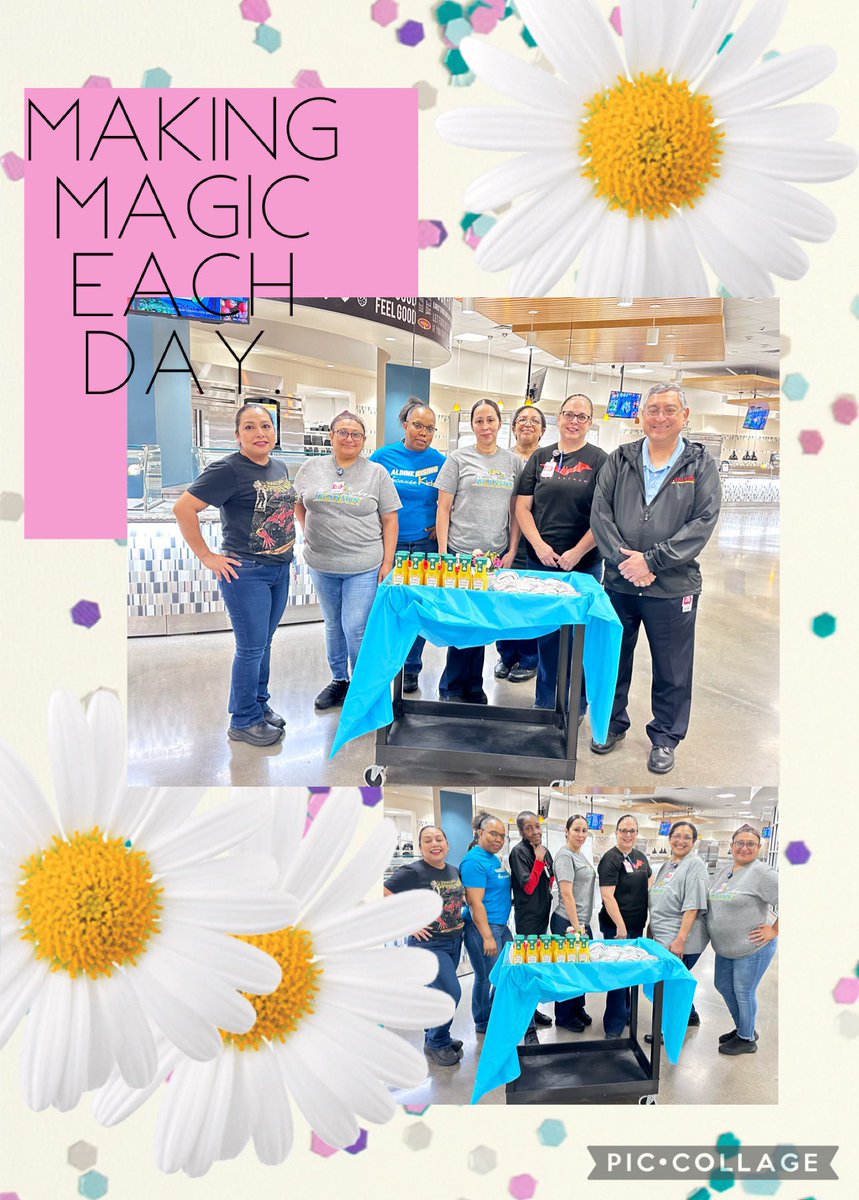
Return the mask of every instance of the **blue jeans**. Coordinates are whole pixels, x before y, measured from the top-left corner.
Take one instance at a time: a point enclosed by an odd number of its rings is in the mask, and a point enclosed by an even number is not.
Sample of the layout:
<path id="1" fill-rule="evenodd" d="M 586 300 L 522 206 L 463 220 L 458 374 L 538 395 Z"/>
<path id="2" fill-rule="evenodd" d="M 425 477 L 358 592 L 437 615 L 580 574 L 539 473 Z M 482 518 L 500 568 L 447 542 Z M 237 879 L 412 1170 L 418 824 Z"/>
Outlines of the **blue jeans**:
<path id="1" fill-rule="evenodd" d="M 683 954 L 682 959 L 683 963 L 690 972 L 700 957 L 702 952 L 692 954 Z M 690 1017 L 696 1013 L 694 1002 L 690 1011 Z"/>
<path id="2" fill-rule="evenodd" d="M 236 645 L 231 676 L 231 686 L 228 707 L 233 728 L 247 728 L 264 721 L 263 710 L 269 699 L 268 683 L 269 679 L 271 642 L 287 603 L 289 583 L 289 563 L 276 562 L 266 563 L 248 559 L 235 568 L 238 579 L 219 580 L 219 588 L 232 623 Z"/>
<path id="3" fill-rule="evenodd" d="M 738 959 L 728 959 L 716 954 L 715 959 L 714 982 L 717 991 L 722 995 L 734 1021 L 739 1036 L 748 1040 L 754 1039 L 758 1007 L 756 997 L 757 987 L 775 955 L 778 939 L 775 938 L 752 954 Z"/>
<path id="4" fill-rule="evenodd" d="M 324 619 L 327 657 L 334 680 L 349 680 L 349 663 L 354 670 L 369 615 L 377 589 L 379 567 L 372 570 L 355 574 L 330 573 L 309 568 L 314 588 L 318 596 Z"/>
<path id="5" fill-rule="evenodd" d="M 404 664 L 404 670 L 406 674 L 419 675 L 422 668 L 422 653 L 426 642 L 423 637 L 418 636 L 409 651 Z M 414 541 L 399 541 L 396 548 L 397 552 L 418 553 L 438 553 L 438 544 L 436 539 L 427 538 Z"/>
<path id="6" fill-rule="evenodd" d="M 563 1026 L 575 1020 L 581 1020 L 581 1016 L 585 1011 L 585 994 L 567 1000 L 555 1002 L 555 1023 Z M 550 932 L 557 934 L 565 934 L 569 925 L 567 918 L 553 911 L 551 916 L 550 927 Z M 592 937 L 591 927 L 587 924 L 585 928 L 588 938 Z"/>
<path id="7" fill-rule="evenodd" d="M 536 707 L 550 709 L 554 708 L 557 685 L 560 635 L 560 631 L 555 631 L 537 640 L 538 656 L 535 701 Z M 594 567 L 584 569 L 580 572 L 592 575 L 599 583 L 603 579 L 603 564 L 601 559 Z M 587 704 L 584 675 L 583 673 L 579 703 L 579 716 L 584 715 L 587 709 Z M 573 638 L 570 642 L 570 658 L 568 662 L 568 690 L 570 663 L 572 658 Z M 529 569 L 539 569 L 533 565 L 529 563 Z M 569 689 L 563 700 L 568 701 Z"/>
<path id="8" fill-rule="evenodd" d="M 603 1022 L 604 1033 L 613 1037 L 621 1037 L 625 1026 L 630 1020 L 630 990 L 626 988 L 609 991 L 606 996 L 606 1004 Z M 627 926 L 627 939 L 635 939 L 643 936 L 643 928 L 634 928 Z M 604 940 L 614 940 L 617 932 L 609 933 L 603 932 Z"/>
<path id="9" fill-rule="evenodd" d="M 465 925 L 464 935 L 465 947 L 474 972 L 471 1007 L 475 1028 L 478 1032 L 485 1031 L 490 1015 L 494 988 L 489 981 L 489 975 L 504 948 L 513 939 L 509 926 L 490 923 L 489 928 L 495 940 L 497 949 L 495 955 L 485 955 L 483 948 L 483 937 L 473 920 L 468 920 Z"/>
<path id="10" fill-rule="evenodd" d="M 428 986 L 445 993 L 453 999 L 456 1008 L 461 997 L 461 988 L 456 972 L 460 960 L 463 936 L 459 933 L 452 937 L 448 936 L 428 943 L 412 937 L 408 937 L 408 945 L 421 947 L 435 954 L 438 959 L 439 968 L 437 978 Z M 450 1031 L 453 1017 L 445 1025 L 425 1030 L 425 1045 L 437 1050 L 449 1047 L 451 1042 Z"/>
<path id="11" fill-rule="evenodd" d="M 512 669 L 518 664 L 522 670 L 532 670 L 537 666 L 538 660 L 537 653 L 539 643 L 537 639 L 515 641 L 505 640 L 497 641 L 496 645 L 500 658 L 508 670 Z"/>

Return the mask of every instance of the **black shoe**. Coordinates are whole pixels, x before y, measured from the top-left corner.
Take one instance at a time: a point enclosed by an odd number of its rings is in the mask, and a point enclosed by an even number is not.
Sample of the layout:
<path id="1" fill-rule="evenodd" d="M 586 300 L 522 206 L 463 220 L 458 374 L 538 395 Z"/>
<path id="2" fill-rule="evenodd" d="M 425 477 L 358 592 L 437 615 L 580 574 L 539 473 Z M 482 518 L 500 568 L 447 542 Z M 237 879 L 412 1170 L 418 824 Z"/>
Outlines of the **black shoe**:
<path id="1" fill-rule="evenodd" d="M 418 688 L 418 675 L 411 673 L 404 673 L 402 689 L 403 694 L 408 694 L 416 692 Z"/>
<path id="2" fill-rule="evenodd" d="M 460 1061 L 461 1055 L 461 1051 L 455 1050 L 452 1044 L 440 1049 L 436 1049 L 425 1045 L 424 1052 L 426 1056 L 439 1065 L 450 1066 L 456 1065 Z"/>
<path id="3" fill-rule="evenodd" d="M 438 694 L 441 701 L 446 702 L 455 702 L 460 703 L 464 702 L 465 697 L 460 693 L 440 690 Z"/>
<path id="4" fill-rule="evenodd" d="M 482 705 L 488 705 L 488 698 L 483 688 L 464 693 L 462 698 L 466 703 Z"/>
<path id="5" fill-rule="evenodd" d="M 277 727 L 281 729 L 285 728 L 286 722 L 285 718 L 273 710 L 267 703 L 262 709 L 265 723 Z"/>
<path id="6" fill-rule="evenodd" d="M 314 701 L 314 707 L 318 712 L 341 706 L 346 696 L 349 686 L 349 680 L 333 680 L 318 694 Z"/>
<path id="7" fill-rule="evenodd" d="M 591 739 L 590 748 L 593 753 L 600 755 L 605 755 L 613 751 L 617 744 L 625 738 L 625 731 L 616 734 L 609 732 L 606 743 L 598 743 Z"/>
<path id="8" fill-rule="evenodd" d="M 578 1018 L 586 1027 L 592 1025 L 592 1017 L 583 1010 L 578 1013 Z"/>
<path id="9" fill-rule="evenodd" d="M 532 668 L 524 668 L 518 666 L 508 672 L 508 680 L 515 683 L 528 681 L 536 677 L 537 671 L 536 667 Z"/>
<path id="10" fill-rule="evenodd" d="M 718 1038 L 719 1044 L 724 1044 L 731 1040 L 737 1036 L 737 1030 L 736 1028 L 728 1033 L 722 1035 Z M 759 1035 L 757 1031 L 755 1031 L 755 1041 L 759 1041 Z"/>
<path id="11" fill-rule="evenodd" d="M 722 1054 L 729 1055 L 751 1054 L 757 1052 L 758 1048 L 757 1043 L 757 1039 L 753 1040 L 744 1039 L 737 1035 L 729 1040 L 719 1045 L 718 1052 Z"/>
<path id="12" fill-rule="evenodd" d="M 550 1027 L 553 1023 L 552 1019 L 538 1010 L 534 1013 L 534 1021 L 535 1025 L 545 1027 Z"/>
<path id="13" fill-rule="evenodd" d="M 524 1045 L 540 1045 L 536 1031 L 533 1029 L 528 1029 L 525 1034 L 523 1041 Z"/>
<path id="14" fill-rule="evenodd" d="M 650 752 L 647 765 L 647 769 L 652 773 L 661 774 L 666 774 L 673 770 L 675 763 L 673 748 L 660 746 L 653 746 Z"/>
<path id="15" fill-rule="evenodd" d="M 653 1038 L 652 1034 L 644 1034 L 644 1039 L 645 1043 L 649 1044 L 653 1044 Z M 664 1045 L 664 1038 L 660 1037 L 660 1043 Z"/>
<path id="16" fill-rule="evenodd" d="M 284 735 L 284 729 L 263 722 L 244 728 L 237 728 L 232 726 L 228 727 L 228 739 L 238 741 L 257 746 L 270 746 L 278 742 Z"/>
<path id="17" fill-rule="evenodd" d="M 494 678 L 501 680 L 507 679 L 510 674 L 512 668 L 507 666 L 499 656 L 494 668 Z"/>
<path id="18" fill-rule="evenodd" d="M 618 1033 L 605 1031 L 604 1036 L 606 1040 L 616 1040 L 622 1038 L 624 1035 L 624 1031 L 622 1028 Z"/>
<path id="19" fill-rule="evenodd" d="M 690 1014 L 687 1024 L 688 1027 L 695 1027 L 700 1026 L 700 1016 L 697 1012 L 693 1010 Z"/>
<path id="20" fill-rule="evenodd" d="M 450 1044 L 457 1052 L 461 1052 L 463 1048 L 463 1043 L 461 1040 L 452 1038 Z"/>
<path id="21" fill-rule="evenodd" d="M 574 1018 L 567 1022 L 556 1021 L 555 1024 L 557 1028 L 567 1030 L 571 1032 L 578 1033 L 584 1032 L 586 1025 L 582 1022 Z"/>

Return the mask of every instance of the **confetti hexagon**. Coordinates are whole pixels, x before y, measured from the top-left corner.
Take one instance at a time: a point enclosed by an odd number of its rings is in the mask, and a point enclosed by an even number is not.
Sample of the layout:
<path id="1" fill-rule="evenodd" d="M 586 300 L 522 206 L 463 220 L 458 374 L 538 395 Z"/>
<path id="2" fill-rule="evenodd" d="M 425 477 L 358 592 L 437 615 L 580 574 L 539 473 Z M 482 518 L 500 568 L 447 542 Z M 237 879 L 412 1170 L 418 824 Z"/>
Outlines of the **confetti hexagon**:
<path id="1" fill-rule="evenodd" d="M 615 6 L 612 10 L 609 17 L 609 21 L 618 36 L 622 36 L 622 18 L 620 6 Z"/>
<path id="2" fill-rule="evenodd" d="M 146 88 L 169 88 L 172 81 L 172 77 L 167 71 L 159 67 L 146 70 L 143 75 L 142 86 Z"/>
<path id="3" fill-rule="evenodd" d="M 329 1157 L 337 1153 L 337 1149 L 322 1140 L 314 1131 L 311 1137 L 311 1152 L 325 1158 Z"/>
<path id="4" fill-rule="evenodd" d="M 108 77 L 96 75 L 92 75 L 87 78 L 82 87 L 95 88 L 111 88 L 112 86 L 110 79 Z"/>
<path id="5" fill-rule="evenodd" d="M 842 424 L 851 424 L 856 421 L 859 411 L 859 407 L 855 396 L 851 394 L 842 394 L 833 403 L 832 408 L 834 417 L 836 421 Z"/>
<path id="6" fill-rule="evenodd" d="M 90 628 L 96 624 L 101 618 L 100 608 L 97 602 L 85 600 L 80 600 L 75 604 L 71 610 L 72 619 L 75 624 Z"/>
<path id="7" fill-rule="evenodd" d="M 381 26 L 385 27 L 392 23 L 398 16 L 398 4 L 393 0 L 375 0 L 371 7 L 371 17 L 373 21 Z"/>
<path id="8" fill-rule="evenodd" d="M 436 105 L 438 96 L 437 90 L 433 85 L 426 81 L 419 81 L 412 86 L 418 93 L 418 104 L 419 110 L 424 111 L 432 108 Z"/>
<path id="9" fill-rule="evenodd" d="M 755 1195 L 771 1196 L 780 1188 L 781 1181 L 777 1179 L 755 1179 L 753 1180 L 743 1180 L 742 1184 L 743 1190 L 747 1193 Z"/>
<path id="10" fill-rule="evenodd" d="M 741 1143 L 733 1132 L 725 1132 L 718 1137 L 716 1144 L 717 1148 L 720 1149 L 726 1158 L 735 1158 Z"/>
<path id="11" fill-rule="evenodd" d="M 24 498 L 20 493 L 10 492 L 0 493 L 0 520 L 15 521 L 19 520 L 23 514 L 24 508 Z"/>
<path id="12" fill-rule="evenodd" d="M 407 1104 L 402 1107 L 404 1107 L 404 1111 L 410 1115 L 417 1116 L 422 1116 L 427 1111 L 430 1106 L 429 1104 Z"/>
<path id="13" fill-rule="evenodd" d="M 447 40 L 453 45 L 458 46 L 463 39 L 471 35 L 472 31 L 471 23 L 465 17 L 460 17 L 450 22 L 445 26 L 444 33 Z"/>
<path id="14" fill-rule="evenodd" d="M 816 455 L 822 450 L 824 443 L 823 437 L 819 430 L 804 430 L 798 435 L 798 439 L 805 454 Z"/>
<path id="15" fill-rule="evenodd" d="M 444 59 L 444 64 L 452 76 L 461 76 L 469 73 L 469 67 L 461 53 L 457 48 L 452 48 L 446 52 Z"/>
<path id="16" fill-rule="evenodd" d="M 791 373 L 786 376 L 782 385 L 782 390 L 785 396 L 792 401 L 796 401 L 804 399 L 808 392 L 810 385 L 807 379 L 800 373 Z"/>
<path id="17" fill-rule="evenodd" d="M 24 161 L 20 156 L 13 152 L 6 152 L 0 159 L 0 163 L 7 178 L 14 182 L 22 179 L 24 175 L 25 165 Z"/>
<path id="18" fill-rule="evenodd" d="M 515 1200 L 531 1200 L 535 1193 L 537 1185 L 537 1180 L 529 1174 L 521 1174 L 511 1178 L 508 1185 L 508 1191 Z"/>
<path id="19" fill-rule="evenodd" d="M 688 1197 L 688 1200 L 709 1200 L 710 1196 L 710 1192 L 705 1188 L 699 1188 Z"/>
<path id="20" fill-rule="evenodd" d="M 484 1145 L 480 1145 L 473 1148 L 468 1155 L 468 1168 L 478 1174 L 487 1174 L 497 1167 L 497 1154 L 493 1149 Z"/>
<path id="21" fill-rule="evenodd" d="M 374 807 L 382 801 L 383 797 L 383 789 L 379 787 L 363 787 L 359 789 L 361 794 L 363 806 Z"/>
<path id="22" fill-rule="evenodd" d="M 809 861 L 811 855 L 811 851 L 803 841 L 792 841 L 788 843 L 785 852 L 785 856 L 792 865 L 802 865 Z"/>
<path id="23" fill-rule="evenodd" d="M 821 638 L 831 637 L 836 631 L 837 625 L 837 621 L 834 615 L 824 612 L 816 616 L 812 622 L 812 629 L 815 635 Z"/>
<path id="24" fill-rule="evenodd" d="M 367 1148 L 368 1140 L 368 1133 L 366 1129 L 361 1129 L 358 1137 L 355 1142 L 345 1148 L 346 1153 L 354 1155 L 360 1153 Z"/>
<path id="25" fill-rule="evenodd" d="M 97 1147 L 85 1141 L 81 1140 L 67 1147 L 67 1163 L 81 1171 L 85 1171 L 94 1166 L 97 1160 Z"/>
<path id="26" fill-rule="evenodd" d="M 850 307 L 851 308 L 851 312 L 855 317 L 859 318 L 859 294 L 853 300 Z"/>
<path id="27" fill-rule="evenodd" d="M 735 1179 L 733 1175 L 726 1172 L 715 1171 L 710 1177 L 709 1184 L 713 1191 L 718 1192 L 724 1192 L 731 1189 L 734 1185 Z"/>
<path id="28" fill-rule="evenodd" d="M 261 24 L 256 27 L 254 42 L 269 53 L 273 53 L 280 48 L 282 39 L 281 34 L 278 30 L 271 26 L 266 24 Z"/>
<path id="29" fill-rule="evenodd" d="M 407 46 L 414 47 L 424 40 L 425 34 L 424 28 L 421 22 L 414 20 L 407 20 L 397 31 L 397 38 L 400 43 Z"/>
<path id="30" fill-rule="evenodd" d="M 484 34 L 489 34 L 494 30 L 498 23 L 500 18 L 498 13 L 485 6 L 481 6 L 473 10 L 469 18 L 474 32 Z"/>
<path id="31" fill-rule="evenodd" d="M 91 1170 L 80 1176 L 78 1183 L 78 1189 L 80 1194 L 90 1200 L 101 1200 L 108 1192 L 108 1178 L 96 1170 Z"/>
<path id="32" fill-rule="evenodd" d="M 0 1200 L 21 1200 L 20 1195 L 16 1192 L 0 1192 Z"/>
<path id="33" fill-rule="evenodd" d="M 859 997 L 859 978 L 855 977 L 844 977 L 840 979 L 833 990 L 833 996 L 836 1002 L 840 1004 L 854 1004 Z"/>
<path id="34" fill-rule="evenodd" d="M 269 20 L 271 16 L 271 10 L 268 0 L 242 0 L 240 7 L 240 11 L 244 19 L 256 24 L 262 24 Z"/>
<path id="35" fill-rule="evenodd" d="M 538 1126 L 537 1133 L 538 1138 L 542 1145 L 556 1147 L 560 1145 L 567 1137 L 567 1132 L 564 1123 L 558 1119 L 546 1119 Z"/>
<path id="36" fill-rule="evenodd" d="M 448 238 L 448 233 L 443 222 L 439 220 L 432 220 L 431 223 L 436 226 L 439 232 L 439 240 L 437 244 L 440 246 Z"/>
<path id="37" fill-rule="evenodd" d="M 445 3 L 440 4 L 435 14 L 437 20 L 443 27 L 452 21 L 462 17 L 464 12 L 463 6 L 450 0 L 445 0 Z"/>
<path id="38" fill-rule="evenodd" d="M 436 223 L 429 220 L 421 220 L 418 224 L 418 245 L 420 249 L 435 247 L 439 245 L 441 241 L 441 237 L 440 232 Z"/>
<path id="39" fill-rule="evenodd" d="M 322 89 L 324 85 L 319 74 L 316 70 L 304 69 L 298 72 L 293 81 L 295 87 L 311 88 Z"/>
<path id="40" fill-rule="evenodd" d="M 852 1011 L 847 1010 L 840 1013 L 836 1022 L 839 1034 L 842 1036 L 853 1039 L 859 1036 L 859 1014 Z"/>
<path id="41" fill-rule="evenodd" d="M 432 1139 L 432 1132 L 425 1122 L 421 1121 L 409 1126 L 404 1132 L 403 1140 L 410 1150 L 417 1151 L 425 1149 L 429 1146 Z"/>

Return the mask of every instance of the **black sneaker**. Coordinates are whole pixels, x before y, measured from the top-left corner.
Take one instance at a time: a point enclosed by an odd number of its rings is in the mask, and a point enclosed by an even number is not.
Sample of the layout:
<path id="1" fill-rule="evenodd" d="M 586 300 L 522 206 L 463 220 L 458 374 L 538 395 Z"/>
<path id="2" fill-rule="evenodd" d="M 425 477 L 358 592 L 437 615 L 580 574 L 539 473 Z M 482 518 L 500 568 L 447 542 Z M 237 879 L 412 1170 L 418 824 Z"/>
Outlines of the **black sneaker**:
<path id="1" fill-rule="evenodd" d="M 737 1036 L 737 1030 L 736 1028 L 727 1033 L 722 1035 L 717 1039 L 720 1044 L 724 1044 L 731 1040 Z M 754 1040 L 759 1041 L 759 1035 L 757 1031 L 755 1031 Z"/>
<path id="2" fill-rule="evenodd" d="M 257 746 L 267 746 L 276 744 L 284 735 L 284 729 L 263 722 L 248 727 L 240 728 L 229 726 L 228 731 L 228 739 L 238 741 Z"/>
<path id="3" fill-rule="evenodd" d="M 465 692 L 462 698 L 464 702 L 472 704 L 484 705 L 488 705 L 488 698 L 483 688 L 472 691 Z"/>
<path id="4" fill-rule="evenodd" d="M 507 679 L 512 668 L 506 665 L 499 656 L 494 668 L 494 678 L 501 680 Z"/>
<path id="5" fill-rule="evenodd" d="M 534 1015 L 534 1022 L 536 1026 L 549 1027 L 553 1024 L 552 1018 L 537 1010 Z"/>
<path id="6" fill-rule="evenodd" d="M 584 1031 L 586 1027 L 584 1022 L 575 1018 L 571 1018 L 568 1022 L 555 1021 L 556 1028 L 563 1029 L 571 1032 L 580 1033 Z"/>
<path id="7" fill-rule="evenodd" d="M 693 1010 L 690 1014 L 687 1024 L 688 1027 L 695 1027 L 700 1026 L 700 1016 L 697 1011 Z"/>
<path id="8" fill-rule="evenodd" d="M 463 1048 L 463 1044 L 462 1040 L 452 1038 L 450 1044 L 457 1052 L 461 1052 Z"/>
<path id="9" fill-rule="evenodd" d="M 450 1066 L 456 1065 L 460 1061 L 461 1055 L 461 1051 L 455 1050 L 452 1044 L 440 1049 L 436 1049 L 425 1045 L 424 1050 L 425 1055 L 439 1065 Z"/>
<path id="10" fill-rule="evenodd" d="M 418 675 L 411 673 L 404 673 L 402 689 L 403 694 L 408 694 L 416 692 L 418 688 Z"/>
<path id="11" fill-rule="evenodd" d="M 613 751 L 618 743 L 622 741 L 625 737 L 625 731 L 616 734 L 609 732 L 605 743 L 598 743 L 592 739 L 590 743 L 590 750 L 594 753 L 600 755 L 605 755 Z"/>
<path id="12" fill-rule="evenodd" d="M 262 709 L 265 722 L 266 723 L 284 730 L 286 723 L 285 718 L 273 710 L 267 703 Z"/>
<path id="13" fill-rule="evenodd" d="M 349 685 L 349 680 L 333 680 L 318 694 L 314 701 L 314 708 L 318 711 L 322 711 L 342 705 L 348 691 Z"/>
<path id="14" fill-rule="evenodd" d="M 718 1052 L 727 1055 L 735 1055 L 756 1053 L 758 1049 L 757 1043 L 757 1039 L 749 1040 L 736 1035 L 731 1039 L 719 1045 Z"/>
<path id="15" fill-rule="evenodd" d="M 539 1040 L 535 1029 L 528 1029 L 525 1034 L 523 1041 L 524 1045 L 540 1045 Z"/>
<path id="16" fill-rule="evenodd" d="M 517 665 L 514 669 L 510 670 L 508 674 L 508 680 L 513 683 L 529 681 L 535 677 L 537 673 L 537 668 L 523 668 Z"/>

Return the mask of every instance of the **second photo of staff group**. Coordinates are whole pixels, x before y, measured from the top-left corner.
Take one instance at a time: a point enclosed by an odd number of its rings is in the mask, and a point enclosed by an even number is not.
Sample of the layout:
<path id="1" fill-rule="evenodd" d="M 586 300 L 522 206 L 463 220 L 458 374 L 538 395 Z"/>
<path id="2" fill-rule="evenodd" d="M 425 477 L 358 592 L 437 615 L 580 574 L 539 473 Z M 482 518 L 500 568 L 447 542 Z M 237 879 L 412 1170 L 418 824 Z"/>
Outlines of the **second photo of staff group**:
<path id="1" fill-rule="evenodd" d="M 126 324 L 137 361 L 153 364 L 152 385 L 138 369 L 128 389 L 129 783 L 136 785 L 203 785 L 541 783 L 586 779 L 589 786 L 716 783 L 722 778 L 778 780 L 779 335 L 777 302 L 716 299 L 345 298 L 257 303 L 252 318 L 242 297 L 203 301 L 139 299 Z"/>

